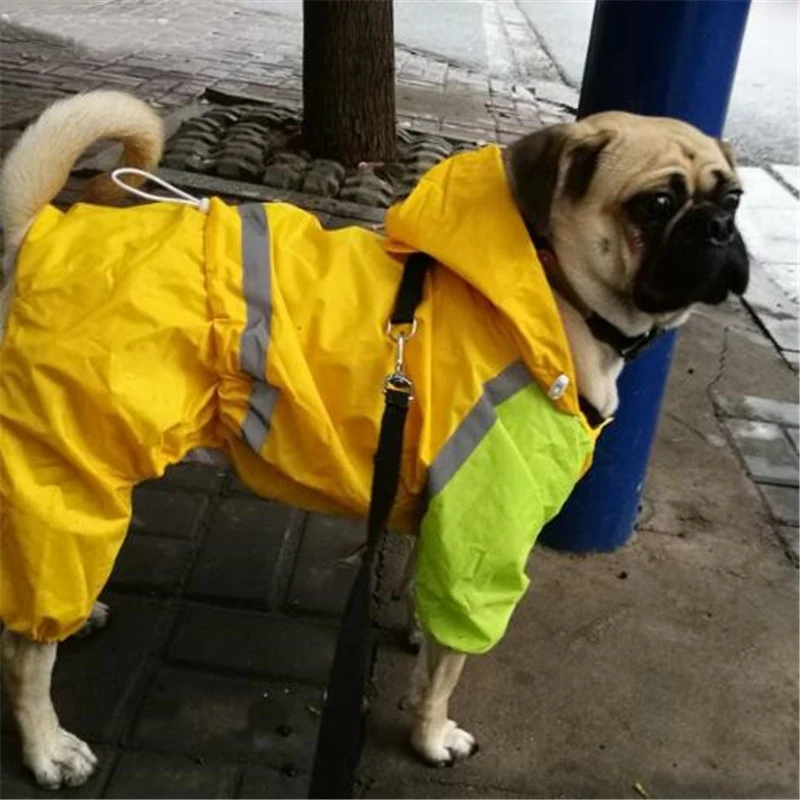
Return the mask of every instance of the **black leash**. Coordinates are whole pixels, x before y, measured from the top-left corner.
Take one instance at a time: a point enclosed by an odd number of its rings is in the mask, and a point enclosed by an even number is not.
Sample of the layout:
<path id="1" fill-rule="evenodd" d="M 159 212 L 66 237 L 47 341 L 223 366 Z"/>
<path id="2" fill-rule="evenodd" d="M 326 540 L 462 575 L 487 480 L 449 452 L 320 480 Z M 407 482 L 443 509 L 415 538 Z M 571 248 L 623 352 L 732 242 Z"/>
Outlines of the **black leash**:
<path id="1" fill-rule="evenodd" d="M 399 478 L 405 420 L 413 395 L 413 384 L 404 371 L 404 352 L 406 343 L 416 332 L 415 310 L 421 301 L 425 276 L 433 261 L 426 253 L 414 253 L 408 257 L 396 298 L 394 310 L 387 327 L 387 334 L 397 345 L 397 356 L 394 370 L 386 379 L 384 388 L 385 404 L 374 462 L 374 469 L 367 529 L 367 542 L 361 565 L 350 591 L 342 620 L 328 683 L 327 695 L 323 708 L 309 790 L 309 798 L 350 798 L 363 740 L 363 720 L 362 709 L 365 687 L 372 663 L 374 632 L 370 612 L 370 600 L 373 592 L 374 566 L 378 541 L 386 526 L 396 495 Z"/>

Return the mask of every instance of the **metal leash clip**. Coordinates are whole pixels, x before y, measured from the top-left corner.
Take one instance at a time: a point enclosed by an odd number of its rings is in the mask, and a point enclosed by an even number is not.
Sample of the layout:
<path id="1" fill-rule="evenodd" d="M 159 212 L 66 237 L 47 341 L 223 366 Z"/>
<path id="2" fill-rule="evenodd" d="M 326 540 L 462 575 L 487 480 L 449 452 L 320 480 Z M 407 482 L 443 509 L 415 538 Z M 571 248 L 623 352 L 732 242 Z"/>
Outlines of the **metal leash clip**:
<path id="1" fill-rule="evenodd" d="M 389 388 L 408 394 L 408 401 L 413 400 L 413 383 L 404 370 L 404 359 L 406 343 L 417 333 L 417 319 L 414 318 L 409 328 L 408 324 L 393 325 L 390 319 L 387 323 L 386 334 L 397 345 L 394 371 L 384 379 L 384 395 Z M 400 332 L 400 328 L 405 329 Z"/>

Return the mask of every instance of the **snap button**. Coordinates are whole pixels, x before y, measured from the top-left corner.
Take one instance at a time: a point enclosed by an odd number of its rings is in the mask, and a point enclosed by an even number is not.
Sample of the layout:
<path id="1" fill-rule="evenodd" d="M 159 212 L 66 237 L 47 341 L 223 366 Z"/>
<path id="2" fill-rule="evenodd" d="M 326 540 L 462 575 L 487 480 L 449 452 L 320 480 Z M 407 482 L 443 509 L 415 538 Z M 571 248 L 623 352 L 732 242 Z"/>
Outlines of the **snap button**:
<path id="1" fill-rule="evenodd" d="M 548 397 L 551 399 L 556 400 L 562 397 L 569 384 L 569 378 L 564 374 L 560 374 L 553 382 L 548 391 Z"/>

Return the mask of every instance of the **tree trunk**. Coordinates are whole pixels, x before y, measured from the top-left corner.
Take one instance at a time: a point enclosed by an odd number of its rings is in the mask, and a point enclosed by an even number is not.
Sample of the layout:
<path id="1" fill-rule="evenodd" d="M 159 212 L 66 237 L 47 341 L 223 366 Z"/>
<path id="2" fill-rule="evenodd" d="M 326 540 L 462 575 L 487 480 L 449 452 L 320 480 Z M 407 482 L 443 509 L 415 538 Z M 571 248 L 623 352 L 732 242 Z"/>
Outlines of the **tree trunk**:
<path id="1" fill-rule="evenodd" d="M 388 161 L 394 158 L 396 145 L 393 22 L 392 0 L 303 0 L 304 45 L 303 56 L 303 130 L 305 145 L 314 156 L 334 159 L 351 166 L 361 161 Z"/>

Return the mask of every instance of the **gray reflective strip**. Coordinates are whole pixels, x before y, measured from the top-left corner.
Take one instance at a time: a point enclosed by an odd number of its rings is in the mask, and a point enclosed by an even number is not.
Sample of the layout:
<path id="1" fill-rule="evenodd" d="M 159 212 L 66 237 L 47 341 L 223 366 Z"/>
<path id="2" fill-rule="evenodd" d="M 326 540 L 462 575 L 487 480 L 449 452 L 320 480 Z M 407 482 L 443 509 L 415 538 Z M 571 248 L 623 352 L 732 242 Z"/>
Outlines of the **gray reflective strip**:
<path id="1" fill-rule="evenodd" d="M 242 240 L 243 291 L 247 309 L 246 325 L 240 341 L 241 369 L 256 380 L 263 380 L 271 321 L 271 303 L 269 234 L 266 217 L 263 206 L 259 204 L 246 204 L 238 207 L 241 220 Z"/>
<path id="2" fill-rule="evenodd" d="M 256 382 L 249 398 L 249 407 L 248 412 L 242 424 L 242 434 L 244 439 L 254 451 L 259 452 L 265 443 L 269 430 L 272 414 L 278 393 L 275 388 L 264 382 Z"/>
<path id="3" fill-rule="evenodd" d="M 475 449 L 497 419 L 495 408 L 532 382 L 532 378 L 522 362 L 516 362 L 484 385 L 484 392 L 476 404 L 460 424 L 455 432 L 440 450 L 429 470 L 428 479 L 428 493 L 431 498 L 443 489 Z"/>
<path id="4" fill-rule="evenodd" d="M 496 407 L 534 381 L 523 363 L 519 361 L 512 364 L 496 377 L 485 384 L 484 390 L 492 405 Z"/>
<path id="5" fill-rule="evenodd" d="M 246 305 L 246 324 L 240 340 L 240 369 L 255 381 L 248 403 L 250 408 L 242 424 L 242 434 L 247 443 L 257 452 L 261 450 L 266 440 L 278 391 L 266 382 L 265 377 L 267 351 L 269 346 L 272 307 L 271 300 L 271 278 L 269 230 L 263 204 L 246 204 L 238 207 L 241 222 L 242 240 L 243 292 Z"/>

